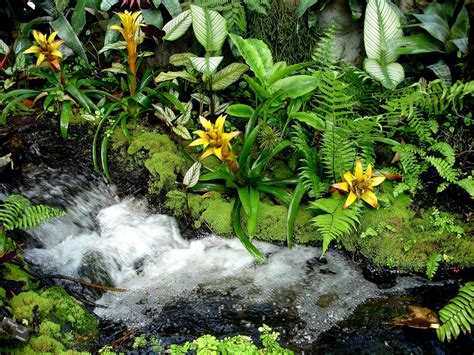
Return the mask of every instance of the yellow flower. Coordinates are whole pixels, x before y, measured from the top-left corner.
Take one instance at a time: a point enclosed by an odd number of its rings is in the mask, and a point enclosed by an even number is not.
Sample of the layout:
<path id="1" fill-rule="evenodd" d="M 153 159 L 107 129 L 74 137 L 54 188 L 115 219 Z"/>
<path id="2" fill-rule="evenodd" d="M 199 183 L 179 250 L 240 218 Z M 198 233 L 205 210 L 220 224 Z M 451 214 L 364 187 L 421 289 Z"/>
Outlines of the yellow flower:
<path id="1" fill-rule="evenodd" d="M 229 141 L 240 133 L 238 131 L 227 133 L 224 132 L 224 125 L 226 117 L 221 115 L 219 116 L 214 124 L 200 115 L 199 119 L 201 124 L 204 127 L 205 131 L 200 130 L 193 132 L 200 137 L 188 145 L 191 146 L 196 146 L 203 145 L 205 148 L 209 146 L 209 148 L 201 155 L 200 160 L 214 154 L 221 160 L 224 161 L 230 160 L 232 155 L 230 151 L 231 145 Z"/>
<path id="2" fill-rule="evenodd" d="M 376 195 L 372 192 L 372 188 L 381 184 L 385 180 L 385 176 L 374 176 L 372 172 L 372 166 L 369 164 L 364 175 L 361 160 L 356 161 L 355 176 L 350 172 L 344 173 L 343 178 L 344 182 L 336 183 L 331 186 L 337 189 L 349 193 L 349 195 L 343 207 L 346 208 L 352 204 L 357 199 L 362 199 L 376 209 L 378 206 Z"/>
<path id="3" fill-rule="evenodd" d="M 39 54 L 36 64 L 38 67 L 45 59 L 47 65 L 53 68 L 53 70 L 58 71 L 60 67 L 59 63 L 59 59 L 63 57 L 62 53 L 57 48 L 64 42 L 61 40 L 54 41 L 57 34 L 57 32 L 51 33 L 49 37 L 37 31 L 33 30 L 33 35 L 37 44 L 37 45 L 32 46 L 23 52 L 23 54 L 35 53 Z"/>

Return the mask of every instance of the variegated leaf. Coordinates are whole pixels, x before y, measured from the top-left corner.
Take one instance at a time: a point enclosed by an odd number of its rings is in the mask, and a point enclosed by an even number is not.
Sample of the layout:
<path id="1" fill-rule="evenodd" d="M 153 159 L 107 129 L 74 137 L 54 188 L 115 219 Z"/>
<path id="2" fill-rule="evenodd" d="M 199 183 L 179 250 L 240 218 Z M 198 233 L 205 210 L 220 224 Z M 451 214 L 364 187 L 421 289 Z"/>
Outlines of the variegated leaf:
<path id="1" fill-rule="evenodd" d="M 398 63 L 392 63 L 382 67 L 377 60 L 367 58 L 364 62 L 364 69 L 370 76 L 376 80 L 381 82 L 383 86 L 389 89 L 393 89 L 404 80 L 404 70 L 402 66 Z"/>
<path id="2" fill-rule="evenodd" d="M 176 120 L 176 124 L 179 125 L 184 125 L 190 120 L 192 112 L 192 101 L 189 101 L 189 102 L 185 104 L 185 113 L 179 116 Z"/>
<path id="3" fill-rule="evenodd" d="M 201 7 L 194 5 L 190 5 L 190 9 L 192 16 L 192 21 L 194 33 L 197 39 L 205 49 L 208 52 L 220 51 L 224 42 L 228 35 L 226 21 L 218 12 L 201 8 Z"/>
<path id="4" fill-rule="evenodd" d="M 176 72 L 162 72 L 155 78 L 155 82 L 157 83 L 167 81 L 172 81 L 172 80 L 177 78 L 181 78 L 188 81 L 193 83 L 197 83 L 198 82 L 197 78 L 196 78 L 188 72 L 186 71 L 180 71 Z"/>
<path id="5" fill-rule="evenodd" d="M 201 163 L 199 162 L 195 162 L 186 173 L 183 180 L 183 184 L 187 186 L 187 188 L 191 188 L 197 184 L 199 180 L 201 167 Z"/>
<path id="6" fill-rule="evenodd" d="M 196 57 L 198 56 L 194 54 L 185 52 L 187 53 L 180 53 L 174 54 L 169 57 L 169 63 L 177 67 L 182 66 L 184 66 L 190 64 L 190 58 Z"/>
<path id="7" fill-rule="evenodd" d="M 216 73 L 212 78 L 212 89 L 215 91 L 222 90 L 226 88 L 230 85 L 237 81 L 249 68 L 246 64 L 238 63 L 232 63 Z"/>
<path id="8" fill-rule="evenodd" d="M 162 38 L 169 41 L 173 41 L 181 37 L 187 31 L 190 26 L 192 22 L 191 12 L 188 9 L 174 18 L 163 27 L 163 31 L 167 34 Z"/>
<path id="9" fill-rule="evenodd" d="M 212 75 L 217 69 L 217 68 L 223 59 L 222 55 L 217 57 L 200 57 L 192 58 L 190 59 L 193 66 L 197 71 L 206 75 Z"/>
<path id="10" fill-rule="evenodd" d="M 191 135 L 186 127 L 179 125 L 177 126 L 172 128 L 173 132 L 183 139 L 185 140 L 189 140 L 192 138 Z"/>

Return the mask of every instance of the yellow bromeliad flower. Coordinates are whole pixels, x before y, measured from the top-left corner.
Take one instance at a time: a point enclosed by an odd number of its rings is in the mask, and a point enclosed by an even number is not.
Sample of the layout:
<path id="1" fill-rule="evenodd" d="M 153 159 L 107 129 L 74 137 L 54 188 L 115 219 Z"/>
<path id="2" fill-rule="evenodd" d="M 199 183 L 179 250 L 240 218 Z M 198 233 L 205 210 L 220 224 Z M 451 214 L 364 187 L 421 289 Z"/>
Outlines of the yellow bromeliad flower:
<path id="1" fill-rule="evenodd" d="M 109 28 L 119 31 L 122 35 L 127 44 L 128 60 L 130 70 L 133 76 L 136 77 L 137 47 L 138 43 L 143 39 L 143 36 L 138 36 L 138 32 L 140 27 L 145 25 L 140 23 L 139 18 L 142 12 L 141 11 L 133 12 L 133 13 L 127 10 L 123 13 L 116 13 L 122 22 L 122 26 L 114 25 Z"/>
<path id="2" fill-rule="evenodd" d="M 203 145 L 204 148 L 209 147 L 201 156 L 200 159 L 203 159 L 211 155 L 215 155 L 222 161 L 230 161 L 232 157 L 230 140 L 237 136 L 240 132 L 236 131 L 228 133 L 224 132 L 224 125 L 226 117 L 221 115 L 217 119 L 215 124 L 201 116 L 199 118 L 201 125 L 204 127 L 205 131 L 199 130 L 193 132 L 200 137 L 188 145 L 191 146 L 196 146 Z"/>
<path id="3" fill-rule="evenodd" d="M 33 35 L 37 44 L 32 46 L 23 52 L 23 54 L 35 53 L 39 54 L 36 64 L 38 66 L 44 61 L 46 61 L 46 65 L 50 66 L 53 70 L 57 71 L 60 69 L 59 60 L 63 55 L 58 48 L 64 42 L 61 40 L 54 40 L 58 32 L 53 32 L 48 36 L 37 31 L 33 30 Z"/>
<path id="4" fill-rule="evenodd" d="M 385 180 L 385 176 L 374 176 L 372 172 L 372 166 L 369 164 L 364 175 L 362 164 L 360 160 L 356 161 L 355 176 L 350 172 L 344 173 L 343 178 L 344 182 L 336 183 L 331 186 L 337 189 L 349 193 L 349 195 L 343 207 L 346 208 L 358 199 L 362 199 L 376 209 L 378 206 L 378 202 L 376 197 L 372 190 L 373 187 L 381 184 Z"/>

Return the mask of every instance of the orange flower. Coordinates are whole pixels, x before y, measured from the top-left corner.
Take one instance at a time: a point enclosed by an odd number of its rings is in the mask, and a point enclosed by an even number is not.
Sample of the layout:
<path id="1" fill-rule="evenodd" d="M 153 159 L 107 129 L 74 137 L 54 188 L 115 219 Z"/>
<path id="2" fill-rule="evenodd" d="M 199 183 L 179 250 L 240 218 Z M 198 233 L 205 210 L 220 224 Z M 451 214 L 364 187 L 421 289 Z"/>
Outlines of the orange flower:
<path id="1" fill-rule="evenodd" d="M 59 46 L 64 42 L 61 40 L 54 41 L 57 34 L 57 32 L 51 33 L 49 37 L 37 31 L 33 30 L 33 35 L 37 44 L 37 45 L 32 46 L 23 52 L 23 54 L 35 53 L 39 54 L 36 64 L 38 67 L 44 61 L 46 61 L 46 65 L 50 66 L 54 70 L 58 72 L 60 68 L 59 59 L 63 57 L 63 54 L 58 50 Z"/>

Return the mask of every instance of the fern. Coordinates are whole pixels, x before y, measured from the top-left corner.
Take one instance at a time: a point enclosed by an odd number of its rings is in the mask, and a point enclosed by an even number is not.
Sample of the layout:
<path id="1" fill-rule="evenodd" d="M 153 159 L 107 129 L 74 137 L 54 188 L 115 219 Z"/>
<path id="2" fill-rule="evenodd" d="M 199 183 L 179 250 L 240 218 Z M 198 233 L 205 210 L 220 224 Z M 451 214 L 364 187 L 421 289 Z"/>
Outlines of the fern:
<path id="1" fill-rule="evenodd" d="M 345 94 L 346 85 L 339 80 L 340 76 L 336 71 L 322 72 L 320 92 L 317 96 L 319 105 L 316 107 L 315 112 L 325 123 L 326 129 L 323 135 L 322 145 L 320 150 L 322 161 L 326 168 L 326 174 L 335 181 L 344 172 L 350 170 L 356 157 L 356 147 L 355 140 L 350 139 L 351 132 L 347 128 L 347 122 L 351 120 L 352 116 L 352 105 L 351 98 Z"/>
<path id="2" fill-rule="evenodd" d="M 315 62 L 315 66 L 317 70 L 327 70 L 332 71 L 336 69 L 336 54 L 335 31 L 335 25 L 333 24 L 327 29 L 321 38 L 312 56 L 313 61 Z"/>
<path id="3" fill-rule="evenodd" d="M 318 212 L 322 211 L 327 213 L 319 214 L 311 220 L 323 237 L 323 243 L 322 256 L 324 255 L 330 245 L 331 241 L 339 239 L 354 230 L 359 222 L 360 210 L 360 204 L 357 203 L 352 205 L 351 208 L 343 209 L 344 199 L 325 198 L 327 199 L 319 199 L 311 203 L 310 208 Z"/>
<path id="4" fill-rule="evenodd" d="M 474 282 L 467 282 L 458 292 L 457 296 L 449 301 L 439 312 L 440 319 L 443 323 L 436 331 L 439 339 L 444 342 L 446 339 L 448 342 L 453 338 L 457 338 L 461 332 L 465 334 L 467 333 L 471 333 L 471 328 L 474 324 Z"/>
<path id="5" fill-rule="evenodd" d="M 4 230 L 25 229 L 37 227 L 40 224 L 52 218 L 65 215 L 66 213 L 59 209 L 43 205 L 31 205 L 30 201 L 21 195 L 11 195 L 6 198 L 3 204 L 0 205 L 0 222 Z"/>
<path id="6" fill-rule="evenodd" d="M 292 141 L 294 148 L 301 156 L 300 161 L 302 165 L 299 171 L 299 177 L 305 186 L 309 196 L 313 198 L 319 198 L 323 192 L 327 190 L 327 184 L 323 183 L 321 179 L 322 175 L 322 170 L 321 163 L 318 152 L 313 148 L 308 145 L 306 136 L 303 129 L 298 125 L 294 125 L 292 135 Z"/>
<path id="7" fill-rule="evenodd" d="M 426 275 L 430 280 L 433 278 L 437 271 L 439 267 L 439 265 L 442 260 L 442 255 L 438 253 L 433 253 L 430 257 L 427 262 L 426 269 Z"/>
<path id="8" fill-rule="evenodd" d="M 469 177 L 458 181 L 457 180 L 456 184 L 464 189 L 470 196 L 470 197 L 474 199 L 474 180 L 472 176 Z"/>

